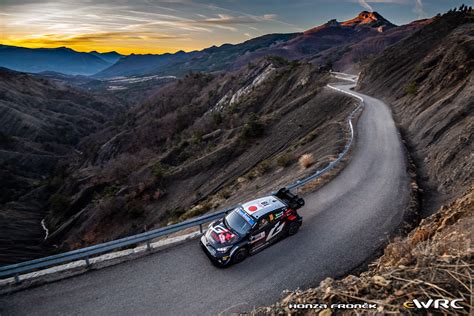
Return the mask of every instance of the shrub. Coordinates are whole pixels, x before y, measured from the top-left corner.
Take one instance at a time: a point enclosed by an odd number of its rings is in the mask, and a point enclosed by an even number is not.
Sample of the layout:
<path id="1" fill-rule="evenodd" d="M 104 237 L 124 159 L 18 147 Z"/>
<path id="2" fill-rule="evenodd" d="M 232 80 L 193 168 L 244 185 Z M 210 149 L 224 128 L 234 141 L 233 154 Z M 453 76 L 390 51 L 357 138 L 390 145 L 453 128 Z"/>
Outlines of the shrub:
<path id="1" fill-rule="evenodd" d="M 13 138 L 9 135 L 6 134 L 2 132 L 0 132 L 0 145 L 8 145 L 12 143 L 13 142 Z"/>
<path id="2" fill-rule="evenodd" d="M 301 168 L 304 169 L 308 168 L 309 167 L 314 164 L 315 160 L 313 155 L 311 154 L 305 154 L 301 156 L 298 161 Z"/>
<path id="3" fill-rule="evenodd" d="M 274 55 L 268 55 L 266 59 L 271 62 L 277 67 L 287 65 L 289 64 L 289 61 L 286 59 L 280 56 Z"/>
<path id="4" fill-rule="evenodd" d="M 163 181 L 166 174 L 167 168 L 168 170 L 167 166 L 159 162 L 152 167 L 152 174 L 155 178 L 155 181 L 160 185 L 161 185 Z"/>
<path id="5" fill-rule="evenodd" d="M 288 166 L 292 163 L 293 158 L 290 154 L 286 153 L 283 154 L 277 158 L 277 165 L 284 168 Z"/>
<path id="6" fill-rule="evenodd" d="M 202 143 L 203 139 L 203 132 L 201 131 L 197 131 L 193 133 L 192 138 L 192 143 L 197 144 L 198 144 Z"/>
<path id="7" fill-rule="evenodd" d="M 113 185 L 105 188 L 103 192 L 104 194 L 104 196 L 109 197 L 114 196 L 119 190 L 121 188 L 115 185 Z"/>
<path id="8" fill-rule="evenodd" d="M 221 198 L 226 199 L 230 198 L 231 194 L 231 191 L 229 189 L 225 188 L 221 190 L 220 194 L 219 194 Z"/>
<path id="9" fill-rule="evenodd" d="M 65 196 L 59 193 L 55 193 L 51 198 L 51 208 L 53 212 L 60 212 L 64 211 L 68 208 L 70 203 L 69 199 Z"/>
<path id="10" fill-rule="evenodd" d="M 270 161 L 266 160 L 263 161 L 257 165 L 256 170 L 256 172 L 260 175 L 262 175 L 268 172 L 271 168 L 271 166 Z"/>
<path id="11" fill-rule="evenodd" d="M 138 206 L 133 206 L 129 208 L 128 213 L 128 214 L 131 219 L 137 219 L 143 217 L 145 214 L 145 212 L 143 208 Z"/>
<path id="12" fill-rule="evenodd" d="M 263 123 L 261 122 L 259 118 L 255 113 L 251 113 L 248 119 L 247 123 L 245 123 L 241 136 L 243 139 L 247 139 L 261 137 L 264 133 L 265 128 Z"/>
<path id="13" fill-rule="evenodd" d="M 213 123 L 217 126 L 221 124 L 223 120 L 222 115 L 220 112 L 217 111 L 212 113 L 212 117 Z"/>
<path id="14" fill-rule="evenodd" d="M 418 87 L 416 83 L 414 82 L 413 82 L 409 84 L 405 87 L 405 93 L 411 95 L 416 95 L 418 91 Z"/>

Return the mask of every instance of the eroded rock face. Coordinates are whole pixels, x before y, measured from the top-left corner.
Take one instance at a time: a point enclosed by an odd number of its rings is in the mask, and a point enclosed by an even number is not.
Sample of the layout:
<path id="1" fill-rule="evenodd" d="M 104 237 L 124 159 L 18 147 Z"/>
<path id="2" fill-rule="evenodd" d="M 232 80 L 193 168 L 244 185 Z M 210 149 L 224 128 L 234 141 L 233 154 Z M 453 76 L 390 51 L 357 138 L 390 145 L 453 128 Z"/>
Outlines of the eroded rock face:
<path id="1" fill-rule="evenodd" d="M 473 117 L 474 97 L 474 24 L 468 21 L 464 12 L 453 12 L 440 17 L 409 38 L 391 47 L 366 67 L 361 75 L 358 87 L 361 91 L 384 98 L 392 105 L 395 114 L 413 150 L 421 178 L 421 183 L 425 190 L 425 204 L 427 211 L 436 209 L 442 203 L 456 196 L 472 182 L 474 169 L 472 156 L 474 121 Z"/>
<path id="2" fill-rule="evenodd" d="M 231 197 L 240 198 L 246 194 L 255 194 L 256 190 L 271 191 L 276 183 L 295 181 L 287 177 L 296 169 L 286 168 L 288 163 L 277 162 L 279 156 L 296 163 L 298 157 L 311 147 L 317 158 L 328 159 L 339 152 L 344 144 L 344 127 L 347 116 L 353 108 L 351 98 L 330 92 L 323 88 L 329 78 L 329 74 L 308 63 L 292 62 L 281 58 L 269 57 L 235 71 L 214 75 L 199 73 L 190 74 L 158 90 L 154 96 L 129 111 L 123 124 L 108 127 L 84 139 L 79 146 L 83 156 L 56 194 L 67 198 L 68 204 L 62 209 L 52 208 L 46 220 L 51 234 L 50 241 L 68 249 L 81 247 L 137 233 L 191 217 L 237 201 L 229 201 Z M 233 184 L 239 192 L 226 192 Z M 216 196 L 219 205 L 207 198 Z M 298 143 L 305 143 L 299 150 Z"/>

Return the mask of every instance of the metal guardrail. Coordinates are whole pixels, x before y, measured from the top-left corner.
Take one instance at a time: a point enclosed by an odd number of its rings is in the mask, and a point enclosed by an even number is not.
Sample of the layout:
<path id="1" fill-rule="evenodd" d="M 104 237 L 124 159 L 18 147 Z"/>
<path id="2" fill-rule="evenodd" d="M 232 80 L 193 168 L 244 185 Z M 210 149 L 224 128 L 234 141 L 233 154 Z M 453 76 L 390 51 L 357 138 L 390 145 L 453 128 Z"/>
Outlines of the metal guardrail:
<path id="1" fill-rule="evenodd" d="M 21 282 L 20 275 L 41 269 L 68 263 L 77 260 L 84 260 L 87 266 L 91 266 L 90 257 L 127 247 L 141 243 L 146 243 L 148 250 L 151 250 L 150 241 L 156 238 L 164 236 L 186 229 L 199 226 L 201 234 L 203 231 L 203 224 L 221 218 L 237 206 L 233 206 L 220 211 L 183 222 L 143 233 L 100 244 L 50 256 L 6 266 L 0 267 L 0 279 L 14 277 L 17 283 Z M 343 93 L 348 94 L 359 99 L 361 103 L 357 108 L 352 111 L 348 118 L 348 122 L 350 130 L 350 138 L 343 150 L 339 155 L 337 159 L 321 170 L 286 187 L 291 190 L 302 186 L 326 173 L 336 166 L 347 154 L 353 141 L 354 135 L 352 120 L 355 113 L 363 106 L 364 102 L 362 98 L 349 92 L 334 87 L 328 84 L 328 87 Z"/>

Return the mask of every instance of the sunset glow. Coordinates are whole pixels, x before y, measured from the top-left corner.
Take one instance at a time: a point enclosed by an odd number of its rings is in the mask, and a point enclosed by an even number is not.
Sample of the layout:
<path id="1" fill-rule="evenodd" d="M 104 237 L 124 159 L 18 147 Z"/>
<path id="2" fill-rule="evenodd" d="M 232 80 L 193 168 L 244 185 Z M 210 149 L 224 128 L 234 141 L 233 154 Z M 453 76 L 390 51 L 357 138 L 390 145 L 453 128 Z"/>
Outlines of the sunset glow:
<path id="1" fill-rule="evenodd" d="M 396 23 L 406 22 L 399 18 L 411 19 L 434 13 L 441 6 L 440 1 L 414 1 L 408 0 L 362 1 L 345 0 L 335 1 L 230 1 L 174 0 L 151 1 L 141 0 L 136 1 L 126 0 L 117 1 L 63 0 L 54 2 L 30 0 L 5 0 L 0 4 L 0 8 L 2 44 L 34 48 L 43 47 L 59 47 L 64 46 L 80 51 L 96 50 L 102 52 L 114 50 L 123 54 L 140 53 L 158 53 L 195 50 L 225 43 L 237 43 L 264 34 L 280 32 L 298 32 L 325 22 L 324 17 L 334 16 L 342 20 L 352 17 L 358 11 L 365 8 L 364 3 L 376 10 L 392 9 L 387 17 Z M 332 3 L 326 9 L 321 3 Z M 455 1 L 449 5 L 456 5 Z"/>

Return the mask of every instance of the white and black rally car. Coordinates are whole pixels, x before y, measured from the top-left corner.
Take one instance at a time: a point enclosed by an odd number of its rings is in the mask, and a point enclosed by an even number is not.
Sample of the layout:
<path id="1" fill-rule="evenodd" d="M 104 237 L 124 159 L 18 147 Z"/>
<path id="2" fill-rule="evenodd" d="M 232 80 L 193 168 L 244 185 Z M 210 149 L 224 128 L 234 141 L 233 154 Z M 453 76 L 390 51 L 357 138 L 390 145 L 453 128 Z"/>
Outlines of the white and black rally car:
<path id="1" fill-rule="evenodd" d="M 210 224 L 208 229 L 202 237 L 200 241 L 203 250 L 215 265 L 222 266 L 243 261 L 248 255 L 253 254 L 282 238 L 296 233 L 302 224 L 302 217 L 297 213 L 297 209 L 301 208 L 304 204 L 304 200 L 296 195 L 292 194 L 288 189 L 284 188 L 271 195 L 247 202 L 237 207 L 224 217 Z"/>

